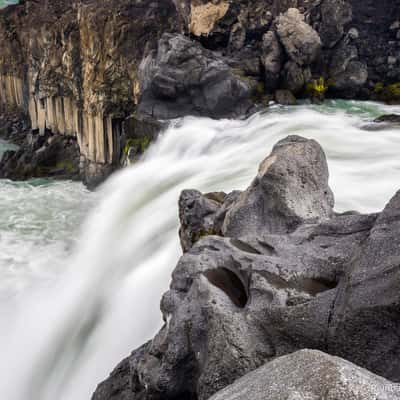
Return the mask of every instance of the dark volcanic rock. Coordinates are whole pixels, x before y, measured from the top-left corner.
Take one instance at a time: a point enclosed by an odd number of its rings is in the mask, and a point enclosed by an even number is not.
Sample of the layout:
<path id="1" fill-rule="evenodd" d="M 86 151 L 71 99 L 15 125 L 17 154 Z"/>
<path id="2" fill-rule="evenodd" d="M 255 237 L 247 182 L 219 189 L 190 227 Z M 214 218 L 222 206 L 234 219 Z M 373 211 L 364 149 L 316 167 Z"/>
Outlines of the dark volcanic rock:
<path id="1" fill-rule="evenodd" d="M 400 275 L 400 192 L 398 192 L 379 216 L 363 246 L 356 253 L 351 267 L 347 271 L 337 294 L 333 310 L 332 319 L 329 327 L 328 344 L 328 349 L 336 354 L 345 356 L 354 362 L 390 379 L 400 381 L 400 328 L 400 295 L 399 291 Z"/>
<path id="2" fill-rule="evenodd" d="M 200 239 L 204 236 L 220 233 L 216 230 L 215 221 L 216 213 L 220 208 L 226 196 L 224 193 L 203 196 L 201 193 L 195 190 L 184 190 L 181 194 L 179 201 L 179 216 L 181 224 L 180 232 L 179 232 L 182 248 L 184 252 L 188 250 Z"/>
<path id="3" fill-rule="evenodd" d="M 332 211 L 333 198 L 327 183 L 328 175 L 324 154 L 316 142 L 298 137 L 289 137 L 276 145 L 272 153 L 260 166 L 258 175 L 247 191 L 226 194 L 216 193 L 204 195 L 192 190 L 183 192 L 180 200 L 181 240 L 185 252 L 173 273 L 170 289 L 162 298 L 161 307 L 165 325 L 150 343 L 129 357 L 129 369 L 118 369 L 100 386 L 93 399 L 97 400 L 122 399 L 175 399 L 204 400 L 267 362 L 302 349 L 311 348 L 342 357 L 396 382 L 400 381 L 399 331 L 400 327 L 400 241 L 400 192 L 395 196 L 381 214 L 362 215 L 353 212 L 337 214 Z M 322 385 L 327 388 L 326 398 L 370 399 L 382 394 L 381 385 L 387 382 L 343 361 L 317 353 L 302 352 L 266 365 L 215 398 L 229 398 L 231 391 L 243 387 L 243 398 L 257 398 L 257 388 L 262 387 L 261 378 L 272 379 L 281 385 L 283 393 L 299 399 L 320 398 L 316 390 Z M 274 378 L 281 368 L 292 371 Z M 127 397 L 112 395 L 115 387 Z M 270 387 L 271 399 L 278 398 Z M 324 379 L 324 371 L 330 372 L 329 379 Z M 365 380 L 362 386 L 354 376 Z M 353 395 L 355 390 L 361 390 L 359 397 Z M 128 386 L 121 383 L 130 377 Z M 346 387 L 350 374 L 354 378 Z M 286 393 L 283 387 L 294 392 Z"/>
<path id="4" fill-rule="evenodd" d="M 331 400 L 359 400 L 364 399 L 397 400 L 400 396 L 400 386 L 373 374 L 368 371 L 337 357 L 333 357 L 317 351 L 303 350 L 287 356 L 281 357 L 246 375 L 230 386 L 210 398 L 210 400 Z"/>
<path id="5" fill-rule="evenodd" d="M 389 114 L 387 115 L 383 115 L 375 119 L 374 122 L 378 123 L 397 124 L 395 125 L 400 124 L 400 115 L 396 114 Z"/>
<path id="6" fill-rule="evenodd" d="M 346 0 L 324 0 L 321 4 L 321 26 L 320 35 L 324 46 L 330 48 L 334 47 L 343 37 L 344 35 L 346 25 L 352 21 L 352 8 L 350 3 Z"/>
<path id="7" fill-rule="evenodd" d="M 282 69 L 283 57 L 283 49 L 281 45 L 275 32 L 273 31 L 269 31 L 263 36 L 263 40 L 262 45 L 263 52 L 261 60 L 265 71 L 265 86 L 267 90 L 272 91 L 276 89 L 279 85 L 280 81 L 280 74 Z"/>
<path id="8" fill-rule="evenodd" d="M 43 135 L 39 135 L 38 132 L 31 132 L 29 122 L 22 116 L 16 114 L 14 123 L 9 124 L 2 137 L 18 145 L 18 149 L 5 152 L 0 161 L 0 178 L 19 180 L 29 179 L 35 177 L 49 177 L 67 179 L 80 179 L 80 156 L 79 147 L 75 138 L 66 137 L 59 135 L 53 135 L 49 132 Z"/>
<path id="9" fill-rule="evenodd" d="M 123 121 L 133 113 L 137 105 L 140 86 L 138 79 L 138 67 L 144 57 L 157 47 L 158 41 L 163 33 L 181 31 L 182 23 L 172 0 L 155 1 L 151 0 L 101 0 L 65 1 L 55 0 L 48 2 L 26 0 L 17 5 L 0 10 L 0 108 L 8 112 L 16 108 L 29 117 L 33 131 L 38 131 L 43 135 L 47 130 L 53 134 L 74 139 L 70 143 L 77 143 L 82 160 L 82 177 L 91 185 L 101 182 L 112 171 L 120 166 L 124 146 L 122 134 Z"/>
<path id="10" fill-rule="evenodd" d="M 345 97 L 350 98 L 354 98 L 367 81 L 368 77 L 368 70 L 366 65 L 359 61 L 357 46 L 343 42 L 333 51 L 333 53 L 329 69 L 329 73 L 331 78 L 331 89 Z"/>
<path id="11" fill-rule="evenodd" d="M 271 154 L 261 163 L 258 175 L 251 185 L 240 197 L 227 213 L 222 230 L 225 236 L 243 236 L 265 232 L 277 233 L 293 231 L 299 224 L 307 220 L 316 220 L 327 219 L 332 215 L 333 202 L 333 196 L 328 184 L 329 175 L 325 155 L 317 142 L 296 136 L 290 136 L 276 144 Z"/>
<path id="12" fill-rule="evenodd" d="M 187 115 L 202 115 L 214 117 L 236 117 L 247 113 L 252 106 L 251 95 L 251 87 L 247 81 L 240 79 L 222 58 L 206 49 L 198 43 L 180 35 L 165 34 L 160 41 L 157 53 L 145 59 L 141 66 L 141 75 L 140 75 L 142 94 L 139 110 L 156 118 L 166 119 Z"/>
<path id="13" fill-rule="evenodd" d="M 295 8 L 290 8 L 286 13 L 278 17 L 276 21 L 277 31 L 279 37 L 290 59 L 301 66 L 305 65 L 309 65 L 316 60 L 321 49 L 321 41 L 317 32 L 309 25 L 304 20 L 304 16 Z"/>
<path id="14" fill-rule="evenodd" d="M 293 94 L 288 90 L 277 90 L 275 93 L 275 101 L 280 104 L 283 105 L 296 105 L 297 103 L 297 101 Z"/>

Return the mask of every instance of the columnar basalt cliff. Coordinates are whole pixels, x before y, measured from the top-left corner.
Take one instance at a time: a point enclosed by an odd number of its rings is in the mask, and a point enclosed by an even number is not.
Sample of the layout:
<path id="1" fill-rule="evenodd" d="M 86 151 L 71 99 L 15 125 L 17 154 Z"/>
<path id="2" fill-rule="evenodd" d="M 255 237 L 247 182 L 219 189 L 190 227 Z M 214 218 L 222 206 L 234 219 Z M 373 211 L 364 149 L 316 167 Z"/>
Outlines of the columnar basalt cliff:
<path id="1" fill-rule="evenodd" d="M 130 158 L 134 159 L 156 135 L 159 128 L 155 120 L 179 117 L 187 114 L 220 117 L 236 117 L 247 115 L 274 98 L 285 104 L 294 104 L 297 97 L 310 97 L 319 101 L 325 96 L 337 96 L 349 98 L 374 98 L 390 101 L 400 100 L 400 1 L 318 0 L 109 0 L 38 1 L 26 0 L 0 11 L 0 101 L 3 119 L 15 108 L 27 116 L 33 133 L 47 139 L 30 141 L 28 152 L 44 151 L 51 136 L 61 135 L 75 140 L 81 156 L 80 167 L 84 180 L 94 184 Z M 19 155 L 8 154 L 0 168 L 2 174 L 18 178 L 18 168 L 22 167 Z M 2 130 L 16 131 L 3 121 Z M 140 128 L 131 130 L 137 120 Z"/>
<path id="2" fill-rule="evenodd" d="M 135 351 L 116 368 L 109 378 L 98 387 L 93 400 L 139 399 L 143 400 L 172 399 L 200 400 L 213 399 L 256 399 L 341 400 L 400 399 L 400 386 L 372 374 L 376 374 L 394 382 L 400 382 L 400 350 L 398 333 L 400 328 L 400 191 L 396 194 L 381 213 L 365 215 L 353 211 L 341 214 L 334 212 L 334 199 L 328 184 L 328 169 L 324 153 L 317 142 L 297 136 L 290 136 L 275 145 L 272 152 L 260 165 L 258 175 L 244 192 L 202 194 L 195 190 L 184 190 L 179 200 L 180 236 L 184 252 L 173 273 L 169 291 L 164 294 L 161 303 L 164 325 L 154 338 Z M 315 349 L 331 355 L 342 357 L 346 361 L 317 352 L 310 352 L 303 349 Z"/>
<path id="3" fill-rule="evenodd" d="M 167 0 L 160 3 L 148 1 L 88 1 L 67 2 L 57 1 L 36 2 L 30 1 L 0 11 L 0 89 L 3 111 L 18 109 L 29 116 L 32 131 L 43 136 L 46 132 L 75 138 L 80 150 L 82 173 L 87 174 L 86 179 L 89 183 L 120 164 L 124 142 L 122 136 L 122 122 L 134 112 L 138 97 L 138 65 L 146 53 L 156 47 L 157 41 L 163 32 L 175 31 L 179 25 L 173 3 Z"/>

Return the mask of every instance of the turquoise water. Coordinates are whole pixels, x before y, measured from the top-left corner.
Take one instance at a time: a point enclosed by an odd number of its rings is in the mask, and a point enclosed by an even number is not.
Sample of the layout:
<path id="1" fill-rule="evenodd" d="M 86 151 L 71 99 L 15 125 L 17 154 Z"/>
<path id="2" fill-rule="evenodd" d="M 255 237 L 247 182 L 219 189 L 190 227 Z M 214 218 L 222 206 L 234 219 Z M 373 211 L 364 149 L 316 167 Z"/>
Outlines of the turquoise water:
<path id="1" fill-rule="evenodd" d="M 0 8 L 3 8 L 9 5 L 14 4 L 16 4 L 20 1 L 16 0 L 0 0 Z"/>
<path id="2" fill-rule="evenodd" d="M 69 181 L 55 181 L 44 179 L 35 179 L 25 182 L 15 182 L 0 179 L 0 274 L 2 283 L 0 287 L 0 298 L 16 294 L 22 291 L 34 281 L 57 274 L 62 265 L 65 258 L 72 250 L 83 219 L 93 203 L 95 196 L 85 189 L 81 183 Z M 0 158 L 5 150 L 13 150 L 17 147 L 0 139 Z"/>
<path id="3" fill-rule="evenodd" d="M 8 143 L 5 141 L 1 139 L 0 140 L 0 158 L 2 157 L 5 151 L 10 150 L 16 150 L 17 148 L 18 147 L 12 144 Z"/>

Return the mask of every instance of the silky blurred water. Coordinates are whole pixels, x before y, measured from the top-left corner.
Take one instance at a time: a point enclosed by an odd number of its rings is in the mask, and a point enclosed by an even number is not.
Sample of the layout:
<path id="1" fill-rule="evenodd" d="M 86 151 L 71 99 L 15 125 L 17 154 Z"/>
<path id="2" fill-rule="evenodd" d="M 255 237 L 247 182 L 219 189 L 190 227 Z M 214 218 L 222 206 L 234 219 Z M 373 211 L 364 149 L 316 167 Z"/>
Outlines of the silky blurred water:
<path id="1" fill-rule="evenodd" d="M 180 191 L 185 188 L 196 188 L 202 191 L 244 189 L 256 174 L 258 165 L 269 153 L 275 143 L 288 135 L 295 134 L 318 140 L 326 151 L 331 173 L 330 183 L 336 197 L 336 209 L 341 211 L 352 209 L 367 212 L 380 210 L 400 186 L 400 129 L 393 127 L 379 128 L 370 121 L 383 113 L 400 112 L 400 108 L 371 103 L 332 101 L 319 106 L 304 105 L 293 108 L 275 106 L 246 120 L 241 121 L 188 118 L 174 122 L 137 164 L 116 174 L 96 193 L 88 193 L 81 184 L 72 182 L 33 181 L 25 183 L 0 182 L 0 392 L 0 398 L 8 400 L 88 400 L 97 385 L 123 357 L 153 335 L 161 323 L 159 303 L 162 292 L 167 289 L 171 272 L 179 257 L 177 202 Z"/>

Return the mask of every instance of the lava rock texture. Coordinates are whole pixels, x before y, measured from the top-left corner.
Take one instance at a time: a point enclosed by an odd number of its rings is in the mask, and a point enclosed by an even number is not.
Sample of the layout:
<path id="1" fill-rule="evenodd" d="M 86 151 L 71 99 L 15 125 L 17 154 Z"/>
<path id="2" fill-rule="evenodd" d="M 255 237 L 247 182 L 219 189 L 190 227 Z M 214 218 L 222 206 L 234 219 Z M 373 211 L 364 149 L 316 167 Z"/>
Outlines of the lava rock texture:
<path id="1" fill-rule="evenodd" d="M 161 308 L 165 324 L 154 338 L 122 362 L 106 381 L 99 385 L 92 400 L 155 399 L 221 400 L 226 399 L 336 399 L 400 399 L 400 378 L 400 192 L 396 193 L 381 213 L 364 215 L 353 212 L 335 214 L 333 196 L 328 184 L 328 170 L 324 152 L 315 141 L 296 136 L 290 136 L 276 144 L 271 153 L 260 165 L 258 173 L 248 189 L 242 192 L 202 194 L 195 190 L 183 190 L 179 203 L 181 225 L 180 236 L 184 252 L 173 273 L 170 288 L 162 297 Z M 298 351 L 315 348 L 320 351 Z"/>
<path id="2" fill-rule="evenodd" d="M 273 99 L 284 104 L 296 104 L 296 98 L 306 97 L 319 101 L 326 97 L 377 99 L 392 102 L 400 102 L 400 2 L 396 0 L 201 0 L 101 0 L 41 1 L 26 0 L 0 10 L 0 114 L 11 121 L 16 110 L 28 119 L 33 136 L 61 135 L 70 138 L 64 142 L 80 150 L 79 175 L 89 185 L 94 186 L 128 160 L 135 161 L 154 135 L 144 138 L 141 132 L 137 134 L 145 122 L 154 128 L 157 120 L 174 118 L 190 114 L 217 118 L 246 116 Z M 26 135 L 21 147 L 27 163 L 36 164 Z M 29 174 L 8 170 L 4 161 L 2 175 L 26 178 Z M 138 127 L 131 123 L 139 120 Z"/>

